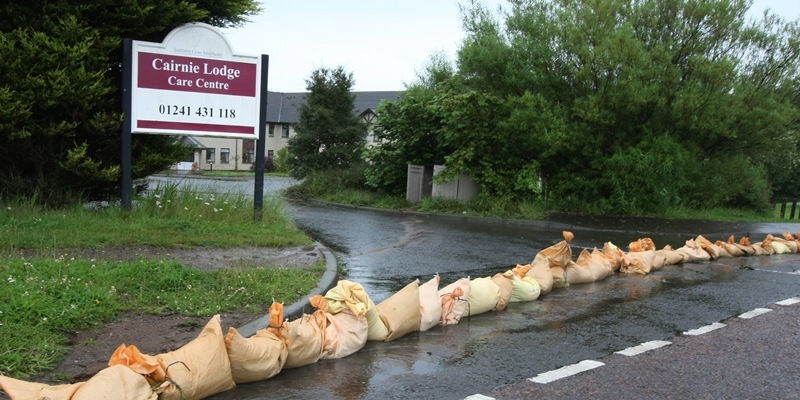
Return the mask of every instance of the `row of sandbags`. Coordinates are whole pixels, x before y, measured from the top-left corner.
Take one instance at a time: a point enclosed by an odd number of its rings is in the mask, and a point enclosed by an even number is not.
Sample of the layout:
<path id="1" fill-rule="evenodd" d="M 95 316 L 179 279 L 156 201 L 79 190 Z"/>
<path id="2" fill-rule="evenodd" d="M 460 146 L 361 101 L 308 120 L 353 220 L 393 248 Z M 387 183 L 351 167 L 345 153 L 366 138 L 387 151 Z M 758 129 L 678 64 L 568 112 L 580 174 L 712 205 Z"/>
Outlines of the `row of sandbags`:
<path id="1" fill-rule="evenodd" d="M 85 382 L 66 385 L 47 385 L 0 376 L 0 386 L 13 400 L 42 399 L 200 399 L 234 388 L 237 384 L 269 379 L 284 369 L 301 367 L 325 359 L 343 358 L 358 351 L 369 341 L 389 342 L 413 332 L 428 330 L 437 325 L 457 325 L 462 317 L 503 310 L 509 303 L 531 301 L 555 288 L 602 280 L 615 273 L 646 274 L 668 265 L 727 257 L 797 253 L 800 243 L 787 231 L 781 239 L 769 235 L 761 242 L 750 244 L 748 237 L 736 243 L 731 236 L 727 242 L 711 242 L 702 236 L 686 241 L 683 247 L 675 249 L 668 245 L 658 250 L 651 239 L 643 238 L 630 243 L 627 254 L 609 241 L 601 249 L 583 250 L 574 261 L 571 248 L 572 232 L 563 232 L 564 240 L 538 253 L 530 264 L 519 265 L 503 273 L 477 278 L 461 278 L 441 288 L 438 274 L 423 284 L 417 279 L 378 304 L 374 304 L 360 283 L 341 280 L 323 296 L 314 296 L 310 300 L 316 311 L 291 321 L 284 320 L 282 304 L 275 302 L 270 308 L 269 326 L 246 339 L 232 326 L 224 335 L 219 315 L 212 317 L 198 337 L 177 350 L 153 356 L 141 353 L 135 345 L 121 345 L 110 357 L 109 366 Z"/>

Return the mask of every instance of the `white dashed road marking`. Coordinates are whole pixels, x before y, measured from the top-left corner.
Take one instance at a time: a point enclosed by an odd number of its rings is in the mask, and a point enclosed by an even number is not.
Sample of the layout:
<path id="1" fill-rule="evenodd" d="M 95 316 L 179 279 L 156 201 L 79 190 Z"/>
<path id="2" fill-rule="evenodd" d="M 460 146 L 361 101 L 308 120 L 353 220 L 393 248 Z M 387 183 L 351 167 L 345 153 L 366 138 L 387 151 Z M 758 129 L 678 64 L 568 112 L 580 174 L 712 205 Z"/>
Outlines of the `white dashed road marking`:
<path id="1" fill-rule="evenodd" d="M 755 309 L 747 312 L 743 314 L 739 315 L 739 318 L 748 319 L 767 313 L 773 310 L 765 308 L 757 308 Z"/>
<path id="2" fill-rule="evenodd" d="M 472 395 L 465 398 L 465 400 L 495 400 L 495 398 L 487 396 L 480 394 L 474 394 L 476 395 Z"/>
<path id="3" fill-rule="evenodd" d="M 533 382 L 545 384 L 586 371 L 605 365 L 604 363 L 592 360 L 585 360 L 575 364 L 566 366 L 540 374 L 535 377 L 528 379 Z"/>
<path id="4" fill-rule="evenodd" d="M 777 302 L 774 304 L 785 306 L 792 305 L 798 303 L 800 303 L 800 297 L 795 297 Z"/>
<path id="5" fill-rule="evenodd" d="M 707 333 L 721 328 L 726 326 L 726 324 L 717 322 L 712 324 L 708 325 L 695 329 L 683 332 L 684 335 L 695 336 Z"/>
<path id="6" fill-rule="evenodd" d="M 671 342 L 654 340 L 655 341 L 649 341 L 633 347 L 631 347 L 614 353 L 629 356 L 634 356 L 648 351 L 666 346 L 671 344 Z"/>

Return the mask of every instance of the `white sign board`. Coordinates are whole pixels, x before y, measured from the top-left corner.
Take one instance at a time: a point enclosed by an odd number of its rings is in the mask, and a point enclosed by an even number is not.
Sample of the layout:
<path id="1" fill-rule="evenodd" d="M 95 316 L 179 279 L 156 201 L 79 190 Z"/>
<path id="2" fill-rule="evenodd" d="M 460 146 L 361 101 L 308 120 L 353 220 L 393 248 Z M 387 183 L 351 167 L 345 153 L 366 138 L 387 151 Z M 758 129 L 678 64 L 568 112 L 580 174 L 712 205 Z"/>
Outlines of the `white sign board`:
<path id="1" fill-rule="evenodd" d="M 176 28 L 160 43 L 133 41 L 131 101 L 131 133 L 213 136 L 258 139 L 261 69 L 261 57 L 234 54 L 226 38 L 215 27 L 200 23 L 191 23 Z"/>

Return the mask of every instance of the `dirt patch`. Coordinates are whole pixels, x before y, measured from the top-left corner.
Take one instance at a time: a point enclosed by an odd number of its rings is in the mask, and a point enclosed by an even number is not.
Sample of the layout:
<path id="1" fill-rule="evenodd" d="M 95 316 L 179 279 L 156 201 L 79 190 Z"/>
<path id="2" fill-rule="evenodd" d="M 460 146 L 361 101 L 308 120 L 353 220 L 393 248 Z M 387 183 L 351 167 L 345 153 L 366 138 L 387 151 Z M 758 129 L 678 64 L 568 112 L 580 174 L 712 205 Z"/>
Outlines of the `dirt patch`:
<path id="1" fill-rule="evenodd" d="M 82 331 L 71 332 L 67 335 L 69 342 L 69 349 L 63 360 L 54 367 L 53 371 L 31 377 L 25 380 L 55 384 L 85 381 L 107 366 L 109 358 L 120 344 L 135 345 L 145 354 L 155 355 L 177 349 L 197 337 L 209 319 L 176 315 L 157 315 L 128 313 L 120 315 L 113 321 L 100 328 Z M 56 257 L 73 257 L 112 261 L 169 260 L 178 261 L 183 265 L 207 271 L 223 268 L 267 266 L 279 268 L 300 268 L 312 265 L 324 258 L 321 252 L 313 246 L 303 246 L 281 249 L 269 249 L 252 247 L 232 249 L 197 248 L 191 249 L 166 249 L 144 246 L 132 247 L 110 247 L 99 249 L 60 250 L 52 255 Z M 263 315 L 253 313 L 221 313 L 223 331 L 227 332 L 229 327 L 241 327 Z M 51 254 L 17 252 L 16 256 L 48 256 Z M 6 396 L 0 392 L 0 400 Z"/>

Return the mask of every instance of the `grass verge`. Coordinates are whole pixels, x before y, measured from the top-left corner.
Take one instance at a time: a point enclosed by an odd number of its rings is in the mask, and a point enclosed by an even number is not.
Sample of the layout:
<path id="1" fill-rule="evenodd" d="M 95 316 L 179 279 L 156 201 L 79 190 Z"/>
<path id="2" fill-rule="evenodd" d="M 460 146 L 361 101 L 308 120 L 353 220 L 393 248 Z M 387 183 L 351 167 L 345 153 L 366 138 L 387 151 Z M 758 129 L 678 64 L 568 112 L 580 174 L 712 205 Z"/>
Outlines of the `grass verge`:
<path id="1" fill-rule="evenodd" d="M 152 245 L 166 248 L 202 246 L 222 248 L 252 246 L 276 248 L 312 244 L 311 239 L 298 229 L 284 212 L 282 200 L 276 197 L 265 197 L 261 220 L 254 219 L 253 200 L 245 196 L 205 193 L 191 188 L 178 190 L 175 185 L 156 188 L 135 201 L 133 210 L 127 211 L 112 207 L 91 207 L 81 204 L 58 210 L 44 209 L 36 205 L 36 199 L 24 199 L 0 205 L 0 303 L 0 374 L 20 378 L 50 370 L 66 353 L 66 332 L 93 327 L 111 321 L 121 311 L 206 317 L 221 312 L 266 312 L 273 300 L 286 303 L 294 302 L 317 285 L 325 269 L 324 263 L 308 268 L 276 268 L 254 267 L 203 272 L 173 262 L 155 261 L 121 262 L 53 257 L 22 258 L 15 254 L 15 250 L 34 250 L 34 254 L 63 254 L 60 249 L 100 248 L 105 246 Z"/>

